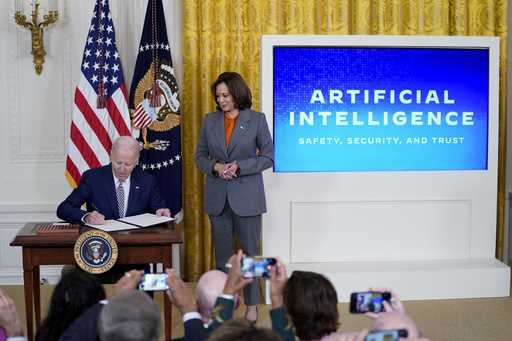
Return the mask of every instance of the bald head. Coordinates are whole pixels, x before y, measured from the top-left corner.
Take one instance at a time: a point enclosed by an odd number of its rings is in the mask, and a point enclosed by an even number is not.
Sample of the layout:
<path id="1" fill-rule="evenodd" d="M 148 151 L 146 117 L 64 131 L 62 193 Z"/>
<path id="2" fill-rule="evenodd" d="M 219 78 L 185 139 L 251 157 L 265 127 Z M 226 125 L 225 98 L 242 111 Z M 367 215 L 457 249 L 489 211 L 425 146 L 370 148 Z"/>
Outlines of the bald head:
<path id="1" fill-rule="evenodd" d="M 209 318 L 217 297 L 221 295 L 227 280 L 227 276 L 225 273 L 218 270 L 212 270 L 203 274 L 200 278 L 197 284 L 196 291 L 196 299 L 198 307 L 199 312 L 201 315 L 204 322 L 207 322 Z"/>
<path id="2" fill-rule="evenodd" d="M 417 326 L 411 318 L 405 314 L 397 311 L 393 311 L 381 314 L 374 322 L 370 330 L 404 329 L 408 331 L 408 338 L 401 338 L 401 340 L 406 340 L 413 339 L 415 340 L 420 337 L 420 333 Z"/>
<path id="3" fill-rule="evenodd" d="M 139 154 L 140 149 L 138 141 L 133 138 L 129 136 L 121 136 L 115 140 L 112 146 L 110 157 L 112 165 L 112 169 L 115 177 L 120 181 L 124 181 L 128 178 L 138 162 Z"/>

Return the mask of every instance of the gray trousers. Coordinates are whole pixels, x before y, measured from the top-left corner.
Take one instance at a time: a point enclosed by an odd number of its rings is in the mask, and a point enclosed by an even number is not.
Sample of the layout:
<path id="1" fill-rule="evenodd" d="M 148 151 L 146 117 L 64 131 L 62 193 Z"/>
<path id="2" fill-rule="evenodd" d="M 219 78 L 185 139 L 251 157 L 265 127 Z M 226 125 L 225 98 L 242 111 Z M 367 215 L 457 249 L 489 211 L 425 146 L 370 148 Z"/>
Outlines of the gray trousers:
<path id="1" fill-rule="evenodd" d="M 250 256 L 259 255 L 260 251 L 261 229 L 261 215 L 242 217 L 233 212 L 227 200 L 225 206 L 220 215 L 209 215 L 212 228 L 212 235 L 214 244 L 216 265 L 217 269 L 227 273 L 225 265 L 234 253 L 234 241 L 237 236 L 240 242 L 240 246 L 245 254 Z M 259 302 L 259 281 L 255 278 L 253 282 L 244 288 L 244 303 L 247 305 L 257 305 Z"/>

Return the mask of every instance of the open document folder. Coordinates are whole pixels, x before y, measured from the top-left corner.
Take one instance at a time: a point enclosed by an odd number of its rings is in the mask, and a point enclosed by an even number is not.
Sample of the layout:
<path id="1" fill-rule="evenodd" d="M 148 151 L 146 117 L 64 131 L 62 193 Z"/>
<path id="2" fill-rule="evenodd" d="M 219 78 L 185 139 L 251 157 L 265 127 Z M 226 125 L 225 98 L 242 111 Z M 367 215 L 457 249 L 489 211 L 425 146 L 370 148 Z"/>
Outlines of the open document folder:
<path id="1" fill-rule="evenodd" d="M 85 224 L 88 226 L 108 232 L 123 230 L 137 229 L 151 226 L 175 220 L 172 217 L 158 216 L 148 213 L 122 218 L 115 220 L 106 220 L 104 224 L 96 225 L 98 224 Z"/>

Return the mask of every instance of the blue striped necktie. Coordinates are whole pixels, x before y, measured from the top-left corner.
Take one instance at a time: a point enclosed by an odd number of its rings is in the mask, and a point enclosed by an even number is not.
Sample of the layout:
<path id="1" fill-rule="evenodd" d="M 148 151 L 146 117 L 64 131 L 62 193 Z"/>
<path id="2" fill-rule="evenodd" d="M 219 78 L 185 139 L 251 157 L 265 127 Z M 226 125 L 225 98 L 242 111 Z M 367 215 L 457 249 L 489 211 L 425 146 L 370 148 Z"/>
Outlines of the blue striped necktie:
<path id="1" fill-rule="evenodd" d="M 124 200 L 125 196 L 124 195 L 124 191 L 123 182 L 120 181 L 118 186 L 116 190 L 117 200 L 118 205 L 119 217 L 121 218 L 125 216 L 124 204 Z"/>

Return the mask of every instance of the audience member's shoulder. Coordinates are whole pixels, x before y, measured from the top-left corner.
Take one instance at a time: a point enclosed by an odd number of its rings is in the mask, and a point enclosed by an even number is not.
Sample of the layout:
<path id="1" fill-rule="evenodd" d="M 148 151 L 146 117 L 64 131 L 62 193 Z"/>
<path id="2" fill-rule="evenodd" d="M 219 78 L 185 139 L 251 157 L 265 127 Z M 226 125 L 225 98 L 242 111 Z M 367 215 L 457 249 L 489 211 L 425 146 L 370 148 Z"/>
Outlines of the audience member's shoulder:
<path id="1" fill-rule="evenodd" d="M 59 339 L 59 341 L 96 341 L 98 337 L 98 333 L 97 322 L 102 309 L 104 306 L 104 302 L 98 302 L 83 313 L 66 329 Z"/>

